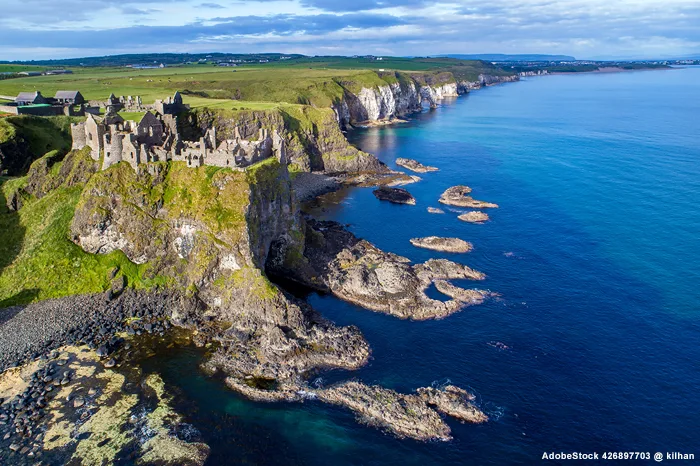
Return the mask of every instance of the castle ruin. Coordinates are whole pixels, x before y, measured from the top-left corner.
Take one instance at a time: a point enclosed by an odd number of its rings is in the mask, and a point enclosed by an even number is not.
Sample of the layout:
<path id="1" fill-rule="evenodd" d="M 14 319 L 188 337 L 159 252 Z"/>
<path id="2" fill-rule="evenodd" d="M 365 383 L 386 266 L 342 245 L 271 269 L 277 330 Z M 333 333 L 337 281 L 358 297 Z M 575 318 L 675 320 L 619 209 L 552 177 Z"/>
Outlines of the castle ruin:
<path id="1" fill-rule="evenodd" d="M 88 114 L 85 122 L 71 124 L 74 151 L 90 147 L 93 160 L 102 160 L 102 170 L 120 162 L 128 162 L 135 170 L 140 163 L 163 161 L 182 161 L 192 168 L 207 165 L 232 168 L 243 168 L 274 155 L 281 161 L 286 160 L 284 140 L 276 131 L 271 135 L 266 129 L 260 128 L 257 141 L 242 139 L 238 128 L 234 128 L 234 139 L 218 140 L 215 128 L 209 128 L 198 141 L 185 141 L 178 132 L 176 116 L 190 108 L 183 104 L 181 95 L 177 92 L 175 96 L 164 101 L 156 101 L 154 113 L 146 112 L 140 121 L 126 121 L 116 112 L 124 105 L 112 95 L 108 100 L 104 117 Z"/>

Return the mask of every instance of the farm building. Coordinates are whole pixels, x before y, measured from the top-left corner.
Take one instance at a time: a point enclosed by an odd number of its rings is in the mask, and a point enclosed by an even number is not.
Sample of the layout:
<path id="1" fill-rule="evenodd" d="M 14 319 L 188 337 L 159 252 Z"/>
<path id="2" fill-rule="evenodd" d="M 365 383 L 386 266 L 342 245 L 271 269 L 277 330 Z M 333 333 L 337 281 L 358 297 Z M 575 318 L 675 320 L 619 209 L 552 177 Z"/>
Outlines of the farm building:
<path id="1" fill-rule="evenodd" d="M 57 103 L 63 104 L 76 105 L 82 104 L 86 101 L 79 91 L 57 91 L 54 98 Z"/>

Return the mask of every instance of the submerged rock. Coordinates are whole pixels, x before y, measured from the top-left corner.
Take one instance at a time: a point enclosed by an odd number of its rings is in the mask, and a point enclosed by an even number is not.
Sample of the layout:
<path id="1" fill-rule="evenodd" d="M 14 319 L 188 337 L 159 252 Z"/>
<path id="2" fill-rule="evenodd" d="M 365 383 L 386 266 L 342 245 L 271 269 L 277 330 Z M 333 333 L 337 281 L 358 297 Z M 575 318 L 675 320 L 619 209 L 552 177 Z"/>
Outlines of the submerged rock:
<path id="1" fill-rule="evenodd" d="M 458 216 L 459 220 L 471 223 L 483 223 L 489 220 L 489 216 L 486 213 L 478 211 L 472 211 L 465 213 Z"/>
<path id="2" fill-rule="evenodd" d="M 438 171 L 439 170 L 437 167 L 427 166 L 423 165 L 417 161 L 412 159 L 402 158 L 396 158 L 396 164 L 403 167 L 416 172 L 422 173 Z"/>
<path id="3" fill-rule="evenodd" d="M 393 203 L 415 205 L 416 203 L 415 198 L 406 190 L 402 188 L 395 188 L 387 187 L 383 186 L 373 191 L 373 194 L 380 200 L 388 201 Z"/>
<path id="4" fill-rule="evenodd" d="M 475 208 L 498 208 L 497 204 L 490 203 L 473 199 L 469 194 L 470 194 L 472 190 L 469 186 L 459 185 L 447 189 L 440 197 L 439 202 L 444 204 L 458 207 Z"/>
<path id="5" fill-rule="evenodd" d="M 429 249 L 443 252 L 464 253 L 470 252 L 473 248 L 473 244 L 458 238 L 448 238 L 433 236 L 421 238 L 414 238 L 410 239 L 411 244 L 417 247 Z"/>

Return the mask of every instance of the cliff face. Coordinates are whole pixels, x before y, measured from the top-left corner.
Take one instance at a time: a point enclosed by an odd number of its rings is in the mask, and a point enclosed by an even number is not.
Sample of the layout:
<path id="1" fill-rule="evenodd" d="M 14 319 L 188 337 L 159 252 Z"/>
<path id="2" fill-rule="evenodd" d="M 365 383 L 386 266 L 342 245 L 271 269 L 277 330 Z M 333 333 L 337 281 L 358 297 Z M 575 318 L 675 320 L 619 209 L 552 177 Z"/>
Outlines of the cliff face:
<path id="1" fill-rule="evenodd" d="M 280 105 L 277 109 L 259 111 L 235 111 L 200 109 L 190 113 L 186 120 L 180 120 L 181 132 L 186 138 L 195 139 L 207 128 L 215 127 L 220 138 L 224 139 L 233 137 L 234 128 L 238 128 L 242 137 L 248 139 L 257 137 L 260 128 L 277 131 L 285 138 L 287 156 L 291 169 L 304 172 L 321 171 L 329 173 L 375 171 L 383 171 L 387 168 L 372 155 L 361 151 L 348 143 L 339 126 L 334 110 L 301 105 Z"/>
<path id="2" fill-rule="evenodd" d="M 397 118 L 420 110 L 425 102 L 432 107 L 436 106 L 439 101 L 445 98 L 457 96 L 457 82 L 451 82 L 436 85 L 422 84 L 410 77 L 402 76 L 402 80 L 371 88 L 363 87 L 356 94 L 346 89 L 343 100 L 333 106 L 339 123 L 343 127 L 364 123 Z"/>
<path id="3" fill-rule="evenodd" d="M 457 90 L 459 94 L 465 94 L 472 90 L 479 89 L 483 87 L 502 83 L 519 81 L 520 77 L 517 75 L 510 75 L 504 76 L 496 75 L 480 74 L 477 81 L 460 81 L 457 85 Z"/>
<path id="4" fill-rule="evenodd" d="M 397 72 L 392 74 L 380 75 L 386 84 L 369 87 L 361 87 L 358 91 L 351 88 L 345 88 L 343 99 L 336 103 L 333 107 L 338 123 L 344 128 L 349 126 L 397 118 L 418 111 L 424 106 L 436 107 L 440 101 L 466 93 L 471 90 L 499 83 L 516 81 L 520 78 L 516 75 L 505 76 L 481 74 L 476 81 L 457 80 L 452 73 L 446 72 L 434 74 L 410 74 Z"/>
<path id="5" fill-rule="evenodd" d="M 165 277 L 172 288 L 186 290 L 205 304 L 209 314 L 229 327 L 216 337 L 229 343 L 222 346 L 208 364 L 211 370 L 223 369 L 235 377 L 259 377 L 269 379 L 288 379 L 313 369 L 332 367 L 355 368 L 363 364 L 368 355 L 368 346 L 357 329 L 350 327 L 339 328 L 319 318 L 307 304 L 291 299 L 267 279 L 264 270 L 271 249 L 283 264 L 303 266 L 304 229 L 296 206 L 286 165 L 272 158 L 251 167 L 244 172 L 209 167 L 189 168 L 178 162 L 144 164 L 136 171 L 126 164 L 119 164 L 93 175 L 83 191 L 71 225 L 72 240 L 87 252 L 103 254 L 119 248 L 130 260 L 148 267 L 152 274 Z"/>

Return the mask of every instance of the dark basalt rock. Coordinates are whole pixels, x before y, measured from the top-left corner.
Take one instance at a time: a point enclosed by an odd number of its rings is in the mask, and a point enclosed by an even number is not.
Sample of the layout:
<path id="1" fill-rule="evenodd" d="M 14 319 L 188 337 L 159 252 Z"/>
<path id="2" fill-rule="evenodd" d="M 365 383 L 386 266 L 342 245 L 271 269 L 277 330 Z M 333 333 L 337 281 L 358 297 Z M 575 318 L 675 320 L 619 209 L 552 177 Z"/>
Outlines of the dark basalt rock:
<path id="1" fill-rule="evenodd" d="M 400 188 L 381 187 L 373 191 L 373 193 L 379 200 L 383 200 L 399 204 L 404 204 L 415 205 L 416 203 L 415 199 L 406 189 Z"/>

